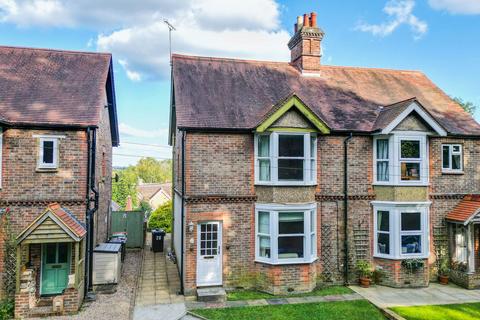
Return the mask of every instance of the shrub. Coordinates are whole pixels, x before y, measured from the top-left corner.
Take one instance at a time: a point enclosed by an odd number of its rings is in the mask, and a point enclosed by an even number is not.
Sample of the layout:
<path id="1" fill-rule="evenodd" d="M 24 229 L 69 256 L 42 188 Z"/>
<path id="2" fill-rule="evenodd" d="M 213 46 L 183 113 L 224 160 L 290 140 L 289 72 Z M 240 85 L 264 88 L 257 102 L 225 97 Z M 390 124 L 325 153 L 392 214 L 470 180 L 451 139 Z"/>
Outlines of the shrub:
<path id="1" fill-rule="evenodd" d="M 0 301 L 0 320 L 2 320 L 13 319 L 14 313 L 14 300 L 12 299 L 7 299 Z"/>
<path id="2" fill-rule="evenodd" d="M 373 273 L 373 269 L 371 264 L 369 261 L 365 260 L 359 260 L 356 265 L 357 271 L 359 273 L 359 277 L 362 278 L 371 278 Z"/>
<path id="3" fill-rule="evenodd" d="M 152 212 L 149 218 L 148 223 L 148 230 L 157 229 L 162 229 L 166 232 L 171 234 L 172 228 L 172 203 L 173 202 L 169 201 L 162 205 Z"/>

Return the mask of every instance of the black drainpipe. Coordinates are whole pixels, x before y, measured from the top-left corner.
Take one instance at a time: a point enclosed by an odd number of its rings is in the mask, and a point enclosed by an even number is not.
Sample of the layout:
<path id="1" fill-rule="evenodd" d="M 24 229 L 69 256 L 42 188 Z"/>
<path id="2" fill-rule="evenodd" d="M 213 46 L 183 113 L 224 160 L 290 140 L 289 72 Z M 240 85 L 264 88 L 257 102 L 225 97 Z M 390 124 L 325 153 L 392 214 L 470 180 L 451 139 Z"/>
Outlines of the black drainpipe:
<path id="1" fill-rule="evenodd" d="M 180 294 L 184 295 L 184 256 L 185 248 L 184 244 L 185 236 L 185 221 L 184 220 L 185 214 L 184 210 L 185 200 L 185 147 L 186 131 L 183 131 L 182 138 L 182 167 L 181 196 L 182 201 L 181 202 L 181 257 L 180 262 L 181 260 L 180 271 Z"/>
<path id="2" fill-rule="evenodd" d="M 93 128 L 87 128 L 87 147 L 88 151 L 87 174 L 87 200 L 86 223 L 87 234 L 86 245 L 85 280 L 85 289 L 84 295 L 87 296 L 88 292 L 91 291 L 92 287 L 93 260 L 94 226 L 94 220 L 93 218 L 94 214 L 98 209 L 99 194 L 95 186 L 96 138 L 96 130 Z M 91 203 L 94 202 L 94 207 L 91 209 Z M 93 199 L 91 193 L 93 192 Z"/>
<path id="3" fill-rule="evenodd" d="M 348 259 L 349 254 L 348 235 L 348 142 L 352 139 L 353 135 L 351 132 L 348 137 L 344 141 L 344 253 L 345 251 L 344 258 L 344 283 L 347 287 L 349 285 L 348 276 L 349 272 Z"/>

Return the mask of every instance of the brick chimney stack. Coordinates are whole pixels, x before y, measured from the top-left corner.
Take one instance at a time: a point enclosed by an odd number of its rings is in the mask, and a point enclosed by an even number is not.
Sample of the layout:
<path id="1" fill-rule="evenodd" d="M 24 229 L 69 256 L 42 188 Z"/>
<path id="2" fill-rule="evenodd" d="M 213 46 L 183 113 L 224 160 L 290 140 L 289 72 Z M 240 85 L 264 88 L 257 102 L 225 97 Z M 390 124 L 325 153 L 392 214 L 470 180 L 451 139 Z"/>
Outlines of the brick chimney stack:
<path id="1" fill-rule="evenodd" d="M 317 14 L 313 11 L 310 15 L 306 14 L 302 16 L 297 17 L 297 22 L 294 29 L 295 33 L 288 43 L 288 46 L 291 51 L 291 64 L 298 68 L 304 75 L 313 74 L 311 75 L 319 74 L 321 61 L 321 42 L 325 33 L 317 26 Z"/>

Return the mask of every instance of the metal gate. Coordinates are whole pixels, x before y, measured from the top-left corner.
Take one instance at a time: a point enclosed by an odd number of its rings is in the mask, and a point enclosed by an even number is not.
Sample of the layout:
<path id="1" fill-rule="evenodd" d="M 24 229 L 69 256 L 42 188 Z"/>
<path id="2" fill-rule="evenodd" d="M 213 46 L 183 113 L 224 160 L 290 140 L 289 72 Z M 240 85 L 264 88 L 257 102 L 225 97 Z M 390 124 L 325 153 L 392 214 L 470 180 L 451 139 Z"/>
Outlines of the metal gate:
<path id="1" fill-rule="evenodd" d="M 112 215 L 111 234 L 118 232 L 127 232 L 127 242 L 126 244 L 127 248 L 139 248 L 143 247 L 144 243 L 145 226 L 144 219 L 144 215 L 143 211 L 113 211 Z"/>

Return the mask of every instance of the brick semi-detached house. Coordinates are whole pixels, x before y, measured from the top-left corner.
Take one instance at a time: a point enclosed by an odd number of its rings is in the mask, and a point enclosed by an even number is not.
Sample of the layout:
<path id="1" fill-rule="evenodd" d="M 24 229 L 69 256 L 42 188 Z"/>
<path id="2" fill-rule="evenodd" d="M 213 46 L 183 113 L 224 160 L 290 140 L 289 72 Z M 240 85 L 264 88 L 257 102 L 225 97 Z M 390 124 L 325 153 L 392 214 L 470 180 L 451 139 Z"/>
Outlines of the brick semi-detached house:
<path id="1" fill-rule="evenodd" d="M 173 55 L 171 141 L 174 148 L 174 247 L 185 293 L 194 294 L 197 288 L 212 286 L 232 287 L 245 284 L 245 279 L 257 279 L 264 289 L 275 294 L 309 291 L 320 284 L 357 282 L 356 261 L 369 260 L 379 272 L 381 284 L 394 287 L 424 287 L 437 279 L 438 262 L 448 259 L 452 262 L 451 280 L 469 288 L 480 286 L 479 220 L 480 198 L 480 125 L 465 111 L 421 72 L 321 65 L 321 43 L 324 33 L 317 24 L 313 13 L 297 20 L 294 34 L 288 45 L 291 51 L 291 62 L 270 62 Z"/>
<path id="2" fill-rule="evenodd" d="M 95 244 L 106 241 L 110 216 L 112 147 L 119 144 L 111 54 L 107 54 L 7 47 L 0 47 L 0 213 L 1 220 L 0 255 L 1 295 L 15 295 L 15 317 L 24 317 L 52 313 L 52 299 L 60 303 L 60 312 L 67 313 L 77 311 L 83 300 L 85 292 L 91 287 L 91 265 L 90 252 Z"/>

